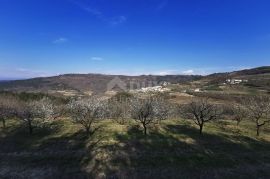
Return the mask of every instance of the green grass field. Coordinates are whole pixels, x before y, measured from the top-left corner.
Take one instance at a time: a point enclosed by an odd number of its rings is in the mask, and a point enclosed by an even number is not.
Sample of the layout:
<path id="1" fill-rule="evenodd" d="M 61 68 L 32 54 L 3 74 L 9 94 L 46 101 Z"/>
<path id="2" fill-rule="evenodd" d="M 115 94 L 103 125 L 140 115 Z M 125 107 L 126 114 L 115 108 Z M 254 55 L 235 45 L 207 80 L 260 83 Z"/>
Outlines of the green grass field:
<path id="1" fill-rule="evenodd" d="M 52 128 L 48 129 L 36 129 L 31 137 L 27 132 L 27 128 L 21 124 L 15 121 L 8 121 L 6 130 L 0 129 L 0 178 L 237 178 L 270 178 L 270 129 L 266 127 L 259 138 L 256 137 L 254 125 L 248 122 L 242 122 L 238 128 L 233 121 L 223 121 L 207 123 L 205 127 L 203 136 L 200 136 L 197 128 L 192 121 L 186 121 L 180 120 L 170 120 L 164 121 L 159 125 L 152 127 L 148 136 L 143 136 L 142 131 L 132 122 L 126 125 L 119 125 L 110 120 L 103 121 L 97 124 L 98 129 L 91 137 L 87 137 L 79 126 L 73 124 L 67 120 L 61 120 L 54 122 Z"/>

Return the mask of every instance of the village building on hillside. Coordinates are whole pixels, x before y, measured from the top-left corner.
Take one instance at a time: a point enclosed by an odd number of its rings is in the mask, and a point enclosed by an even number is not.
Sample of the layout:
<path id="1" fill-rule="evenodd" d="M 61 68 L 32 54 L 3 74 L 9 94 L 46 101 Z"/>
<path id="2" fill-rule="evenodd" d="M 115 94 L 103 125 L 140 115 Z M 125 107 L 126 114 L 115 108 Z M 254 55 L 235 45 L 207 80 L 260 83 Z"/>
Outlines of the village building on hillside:
<path id="1" fill-rule="evenodd" d="M 239 84 L 248 82 L 248 80 L 238 79 L 227 79 L 226 82 L 228 84 Z"/>
<path id="2" fill-rule="evenodd" d="M 155 87 L 150 87 L 142 88 L 136 91 L 145 93 L 150 92 L 166 92 L 171 90 L 162 86 L 153 86 Z"/>

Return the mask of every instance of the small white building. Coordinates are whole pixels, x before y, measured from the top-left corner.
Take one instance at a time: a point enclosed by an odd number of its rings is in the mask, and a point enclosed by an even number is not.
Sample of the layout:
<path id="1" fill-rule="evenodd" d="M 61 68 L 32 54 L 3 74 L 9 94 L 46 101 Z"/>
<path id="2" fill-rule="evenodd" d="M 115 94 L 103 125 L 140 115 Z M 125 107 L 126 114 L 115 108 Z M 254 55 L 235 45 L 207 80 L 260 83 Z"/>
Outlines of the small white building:
<path id="1" fill-rule="evenodd" d="M 145 93 L 150 92 L 163 92 L 170 91 L 170 89 L 166 88 L 165 88 L 162 86 L 153 86 L 155 87 L 150 87 L 142 88 L 138 90 L 137 91 Z"/>
<path id="2" fill-rule="evenodd" d="M 231 84 L 240 84 L 244 82 L 248 82 L 248 80 L 236 79 L 228 79 L 227 78 L 226 83 Z"/>

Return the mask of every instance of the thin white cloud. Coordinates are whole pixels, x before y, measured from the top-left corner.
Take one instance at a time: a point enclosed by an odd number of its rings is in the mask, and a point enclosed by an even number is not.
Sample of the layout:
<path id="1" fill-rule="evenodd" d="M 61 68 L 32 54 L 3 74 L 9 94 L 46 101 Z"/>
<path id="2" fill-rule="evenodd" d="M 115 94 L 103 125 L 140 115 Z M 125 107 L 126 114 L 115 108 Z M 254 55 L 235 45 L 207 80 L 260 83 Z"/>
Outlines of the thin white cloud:
<path id="1" fill-rule="evenodd" d="M 127 21 L 127 17 L 123 15 L 109 17 L 105 15 L 102 11 L 97 8 L 95 8 L 87 4 L 74 0 L 69 0 L 70 2 L 74 4 L 81 9 L 86 12 L 107 23 L 114 26 L 121 24 Z"/>
<path id="2" fill-rule="evenodd" d="M 161 76 L 168 75 L 173 75 L 177 73 L 177 71 L 175 70 L 163 70 L 161 71 L 152 73 L 155 75 L 163 75 Z"/>
<path id="3" fill-rule="evenodd" d="M 102 20 L 103 16 L 103 13 L 99 10 L 88 5 L 83 3 L 76 0 L 70 0 L 70 2 L 74 4 L 81 9 L 97 17 L 97 18 L 101 18 Z"/>
<path id="4" fill-rule="evenodd" d="M 101 57 L 91 57 L 91 60 L 94 61 L 102 61 L 105 60 Z"/>
<path id="5" fill-rule="evenodd" d="M 163 75 L 161 76 L 166 75 L 170 75 L 170 73 L 165 71 L 161 71 L 163 72 L 159 72 L 159 75 Z"/>
<path id="6" fill-rule="evenodd" d="M 98 17 L 102 17 L 103 15 L 103 13 L 97 9 L 96 9 L 89 7 L 82 7 L 84 10 Z"/>
<path id="7" fill-rule="evenodd" d="M 187 75 L 193 75 L 194 74 L 194 70 L 190 69 L 191 70 L 186 70 L 182 72 L 182 74 Z"/>
<path id="8" fill-rule="evenodd" d="M 110 24 L 113 25 L 118 25 L 123 23 L 127 21 L 127 17 L 125 16 L 116 16 L 118 17 L 114 17 L 110 20 Z"/>
<path id="9" fill-rule="evenodd" d="M 67 38 L 61 37 L 53 41 L 54 44 L 60 44 L 65 43 L 69 40 Z"/>

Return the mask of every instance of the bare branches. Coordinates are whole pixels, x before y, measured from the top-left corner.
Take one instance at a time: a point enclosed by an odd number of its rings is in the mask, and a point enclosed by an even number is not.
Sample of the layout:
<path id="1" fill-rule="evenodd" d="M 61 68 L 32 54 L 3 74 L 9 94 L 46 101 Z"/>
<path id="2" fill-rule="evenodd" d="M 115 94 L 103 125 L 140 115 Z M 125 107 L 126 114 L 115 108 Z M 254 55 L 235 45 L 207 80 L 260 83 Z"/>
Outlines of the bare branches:
<path id="1" fill-rule="evenodd" d="M 199 98 L 201 99 L 193 100 L 192 102 L 185 106 L 180 109 L 184 117 L 189 119 L 193 119 L 194 123 L 200 127 L 200 134 L 202 134 L 204 123 L 217 119 L 221 114 L 221 111 L 218 109 L 217 105 L 211 104 L 207 98 Z"/>
<path id="2" fill-rule="evenodd" d="M 253 121 L 256 123 L 257 135 L 258 136 L 260 135 L 260 131 L 261 127 L 270 122 L 269 116 L 270 114 L 270 98 L 267 96 L 255 96 L 250 98 L 245 101 L 245 105 L 248 110 L 248 117 Z"/>
<path id="3" fill-rule="evenodd" d="M 239 104 L 234 104 L 232 107 L 233 116 L 233 120 L 237 121 L 237 125 L 239 125 L 239 124 L 243 119 L 247 118 L 248 114 L 247 115 L 248 111 L 247 110 L 243 105 Z"/>
<path id="4" fill-rule="evenodd" d="M 118 100 L 113 100 L 109 102 L 108 111 L 109 109 L 109 114 L 110 118 L 117 122 L 118 123 L 122 125 L 125 124 L 130 117 L 130 101 L 125 99 L 122 99 Z"/>
<path id="5" fill-rule="evenodd" d="M 14 106 L 16 105 L 17 101 L 18 100 L 14 97 L 10 96 L 0 96 L 0 120 L 2 120 L 2 124 L 4 129 L 6 126 L 6 120 L 11 117 L 13 117 L 15 113 Z"/>
<path id="6" fill-rule="evenodd" d="M 68 115 L 68 111 L 66 105 L 61 104 L 59 105 L 54 105 L 53 108 L 54 109 L 53 112 L 52 116 L 53 120 L 55 120 L 66 115 L 67 113 Z"/>
<path id="7" fill-rule="evenodd" d="M 88 135 L 89 135 L 93 132 L 92 128 L 94 121 L 95 123 L 98 119 L 102 119 L 106 116 L 107 101 L 105 101 L 95 97 L 89 97 L 91 98 L 80 99 L 71 101 L 68 106 L 72 120 L 76 123 L 81 124 L 85 129 Z"/>
<path id="8" fill-rule="evenodd" d="M 149 125 L 156 123 L 161 120 L 164 120 L 168 118 L 169 114 L 169 110 L 168 106 L 165 102 L 165 101 L 158 98 L 154 96 L 149 96 L 147 97 L 136 97 L 131 100 L 131 117 L 137 121 L 137 122 L 141 123 L 144 129 L 144 135 L 147 135 L 147 129 Z"/>
<path id="9" fill-rule="evenodd" d="M 29 129 L 29 133 L 32 134 L 33 132 L 33 128 L 37 126 L 42 125 L 44 126 L 47 122 L 49 122 L 53 113 L 53 106 L 51 102 L 48 98 L 43 98 L 43 99 L 39 101 L 35 101 L 29 102 L 28 103 L 20 101 L 16 106 L 16 115 L 19 119 L 27 123 Z"/>

